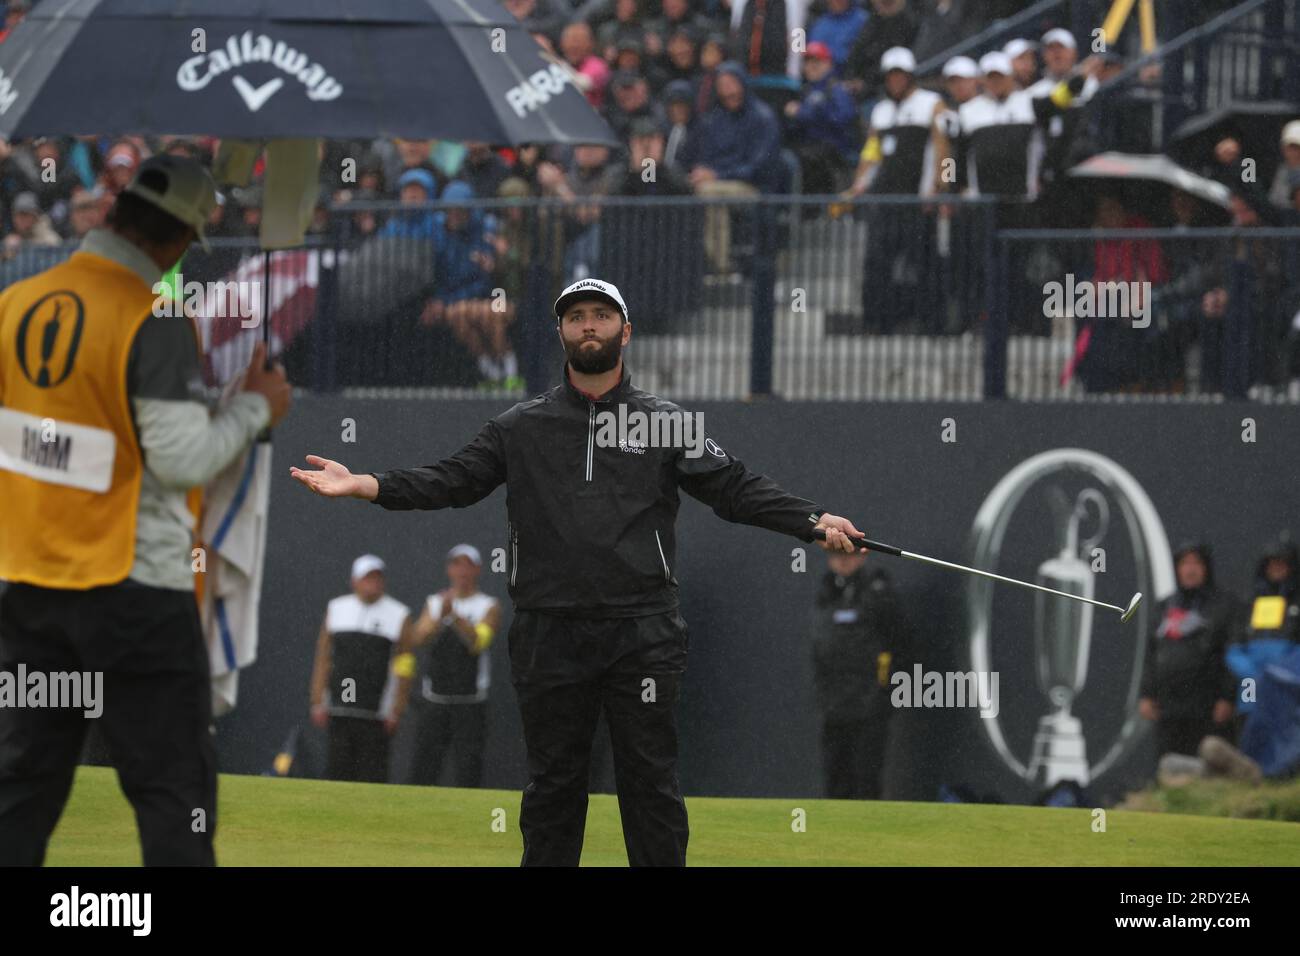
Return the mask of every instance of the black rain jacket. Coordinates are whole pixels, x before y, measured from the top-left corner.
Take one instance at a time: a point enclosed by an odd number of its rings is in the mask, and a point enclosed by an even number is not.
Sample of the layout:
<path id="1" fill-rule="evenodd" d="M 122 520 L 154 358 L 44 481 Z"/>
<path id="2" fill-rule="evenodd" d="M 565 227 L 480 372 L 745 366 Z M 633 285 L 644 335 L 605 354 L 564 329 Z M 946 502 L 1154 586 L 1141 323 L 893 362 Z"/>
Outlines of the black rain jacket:
<path id="1" fill-rule="evenodd" d="M 811 542 L 813 526 L 823 510 L 812 502 L 787 493 L 772 480 L 752 472 L 709 438 L 700 457 L 689 457 L 684 447 L 655 447 L 653 440 L 609 447 L 598 438 L 603 412 L 662 412 L 686 414 L 680 406 L 632 386 L 626 365 L 619 385 L 595 401 L 573 386 L 565 366 L 564 383 L 489 420 L 475 439 L 451 457 L 427 466 L 375 473 L 380 488 L 374 503 L 390 511 L 472 506 L 505 482 L 508 519 L 508 589 L 516 608 L 591 617 L 634 617 L 671 611 L 678 607 L 678 582 L 675 576 L 675 523 L 680 502 L 679 488 L 712 508 L 720 518 L 784 533 Z"/>

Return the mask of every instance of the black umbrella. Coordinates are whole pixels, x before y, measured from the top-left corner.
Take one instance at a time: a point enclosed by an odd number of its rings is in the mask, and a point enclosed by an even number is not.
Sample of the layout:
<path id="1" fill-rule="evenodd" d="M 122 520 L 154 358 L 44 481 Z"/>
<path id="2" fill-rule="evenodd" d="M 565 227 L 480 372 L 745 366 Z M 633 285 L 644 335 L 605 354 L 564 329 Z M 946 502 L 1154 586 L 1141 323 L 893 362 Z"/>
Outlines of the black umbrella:
<path id="1" fill-rule="evenodd" d="M 1090 157 L 1068 171 L 1078 212 L 1088 218 L 1082 225 L 1091 225 L 1092 205 L 1099 194 L 1113 193 L 1120 197 L 1127 209 L 1143 215 L 1154 225 L 1171 224 L 1170 193 L 1176 189 L 1201 201 L 1199 223 L 1206 225 L 1226 225 L 1230 218 L 1228 211 L 1231 192 L 1225 185 L 1185 169 L 1166 156 L 1159 154 L 1131 154 L 1107 152 Z"/>
<path id="2" fill-rule="evenodd" d="M 468 139 L 498 143 L 618 143 L 572 82 L 572 70 L 545 52 L 496 0 L 385 0 L 380 4 L 343 0 L 95 0 L 46 0 L 12 31 L 0 49 L 0 137 L 67 134 L 192 134 L 250 141 L 388 137 Z M 263 246 L 280 249 L 301 241 L 300 237 Z M 267 315 L 268 283 L 264 283 L 262 315 Z M 263 322 L 263 337 L 269 341 L 270 322 Z M 263 268 L 271 274 L 269 251 Z"/>
<path id="3" fill-rule="evenodd" d="M 572 72 L 544 51 L 496 0 L 274 0 L 45 0 L 0 44 L 0 135 L 11 139 L 54 134 L 172 133 L 255 139 L 289 138 L 432 137 L 493 142 L 617 143 L 571 80 Z"/>
<path id="4" fill-rule="evenodd" d="M 1228 136 L 1236 137 L 1241 145 L 1243 158 L 1254 159 L 1256 166 L 1255 182 L 1267 188 L 1273 177 L 1280 160 L 1280 132 L 1284 124 L 1300 115 L 1300 105 L 1283 101 L 1266 101 L 1254 103 L 1232 103 L 1211 112 L 1190 118 L 1170 136 L 1165 150 L 1183 165 L 1196 170 L 1202 170 L 1214 166 L 1214 146 Z"/>

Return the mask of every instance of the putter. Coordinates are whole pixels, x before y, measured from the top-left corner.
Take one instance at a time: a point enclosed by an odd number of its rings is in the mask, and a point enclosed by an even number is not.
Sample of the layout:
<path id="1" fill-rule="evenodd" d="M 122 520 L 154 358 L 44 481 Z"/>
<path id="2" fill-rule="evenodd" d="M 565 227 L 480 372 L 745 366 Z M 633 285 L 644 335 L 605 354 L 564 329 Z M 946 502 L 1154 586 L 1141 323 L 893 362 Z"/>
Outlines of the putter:
<path id="1" fill-rule="evenodd" d="M 1134 593 L 1125 608 L 1115 605 L 1021 580 L 911 552 L 866 538 L 854 538 L 850 536 L 850 540 L 861 549 L 917 560 L 1056 595 L 1077 601 L 1091 604 L 1119 612 L 1121 623 L 1126 623 L 1131 619 L 1142 599 L 1141 592 Z M 814 539 L 825 541 L 825 531 L 819 528 L 813 530 Z"/>

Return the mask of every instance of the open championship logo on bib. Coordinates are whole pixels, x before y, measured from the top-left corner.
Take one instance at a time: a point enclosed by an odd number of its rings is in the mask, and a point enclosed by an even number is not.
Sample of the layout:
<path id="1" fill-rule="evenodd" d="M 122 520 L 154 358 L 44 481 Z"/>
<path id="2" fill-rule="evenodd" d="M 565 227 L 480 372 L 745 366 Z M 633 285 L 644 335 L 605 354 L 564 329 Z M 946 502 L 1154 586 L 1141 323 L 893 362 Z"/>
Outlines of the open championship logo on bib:
<path id="1" fill-rule="evenodd" d="M 44 295 L 31 305 L 20 320 L 15 341 L 16 354 L 24 377 L 38 388 L 52 388 L 64 382 L 72 370 L 84 326 L 85 307 L 79 296 L 69 290 L 54 290 Z"/>

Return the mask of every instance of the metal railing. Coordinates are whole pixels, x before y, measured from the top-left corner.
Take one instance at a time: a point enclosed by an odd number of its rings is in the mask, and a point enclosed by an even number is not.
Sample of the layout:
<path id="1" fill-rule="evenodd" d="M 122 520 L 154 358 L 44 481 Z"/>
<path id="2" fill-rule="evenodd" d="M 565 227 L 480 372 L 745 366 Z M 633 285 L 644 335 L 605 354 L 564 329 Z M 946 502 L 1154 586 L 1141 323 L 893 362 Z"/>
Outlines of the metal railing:
<path id="1" fill-rule="evenodd" d="M 335 211 L 338 227 L 323 241 L 319 297 L 333 306 L 286 349 L 291 374 L 325 389 L 404 388 L 406 394 L 464 395 L 483 384 L 482 359 L 495 326 L 504 325 L 527 393 L 551 385 L 563 360 L 550 305 L 561 287 L 592 274 L 616 283 L 629 305 L 634 332 L 629 358 L 643 387 L 684 399 L 734 399 L 769 394 L 798 399 L 939 398 L 980 399 L 986 358 L 980 328 L 990 262 L 994 203 L 985 199 L 938 205 L 908 197 L 876 197 L 845 204 L 834 197 L 752 197 L 707 200 L 602 198 L 571 206 L 550 200 L 474 202 L 467 207 L 488 215 L 499 238 L 493 268 L 478 286 L 470 316 L 457 325 L 429 316 L 425 304 L 442 296 L 433 240 L 384 236 L 368 216 L 419 216 L 390 203 Z"/>
<path id="2" fill-rule="evenodd" d="M 1247 0 L 1199 26 L 1183 29 L 1192 11 L 1180 3 L 1160 6 L 1161 28 L 1169 37 L 1154 50 L 1128 63 L 1119 73 L 1105 81 L 1083 108 L 1087 111 L 1092 138 L 1103 148 L 1133 151 L 1157 151 L 1165 146 L 1169 136 L 1189 117 L 1236 103 L 1269 100 L 1300 102 L 1300 4 L 1295 0 Z M 1151 79 L 1150 70 L 1158 68 L 1159 80 Z M 1130 141 L 1137 134 L 1142 142 Z"/>
<path id="3" fill-rule="evenodd" d="M 274 253 L 267 288 L 272 343 L 296 385 L 312 389 L 468 397 L 487 387 L 522 397 L 553 385 L 563 359 L 550 303 L 567 282 L 592 274 L 617 283 L 629 305 L 634 334 L 627 358 L 642 387 L 685 401 L 770 395 L 797 400 L 1044 400 L 1116 397 L 1299 399 L 1300 228 L 1182 230 L 997 229 L 1016 206 L 984 200 L 923 200 L 912 197 L 759 197 L 709 201 L 683 199 L 594 199 L 578 207 L 549 200 L 476 201 L 459 208 L 470 232 L 441 217 L 451 206 L 339 205 L 303 248 Z M 193 247 L 181 265 L 212 385 L 240 371 L 263 327 L 261 305 L 266 262 L 253 237 L 213 239 L 211 253 Z M 71 246 L 24 250 L 0 266 L 4 285 L 49 266 L 72 252 Z M 1123 300 L 1102 298 L 1088 314 L 1079 289 L 1123 280 L 1148 284 Z"/>
<path id="4" fill-rule="evenodd" d="M 998 263 L 988 333 L 991 350 L 1005 351 L 1005 379 L 990 383 L 988 395 L 1033 400 L 1068 399 L 1099 396 L 1158 399 L 1254 399 L 1262 401 L 1298 401 L 1300 392 L 1300 229 L 1258 228 L 1003 230 L 997 235 Z"/>
<path id="5" fill-rule="evenodd" d="M 1102 148 L 1138 152 L 1161 150 L 1170 134 L 1189 117 L 1240 102 L 1275 101 L 1300 102 L 1300 4 L 1295 0 L 1247 0 L 1198 25 L 1195 4 L 1161 3 L 1157 9 L 1158 46 L 1151 53 L 1139 56 L 1102 85 L 1087 105 L 1092 137 Z M 918 76 L 935 76 L 953 55 L 978 55 L 1001 47 L 1010 39 L 1023 36 L 1035 38 L 1045 24 L 1068 24 L 1082 43 L 1100 23 L 1109 4 L 1087 0 L 1040 0 L 1011 18 L 997 20 L 982 31 L 917 65 Z M 1123 37 L 1130 44 L 1136 28 L 1130 24 Z M 1081 58 L 1090 51 L 1081 48 Z"/>

